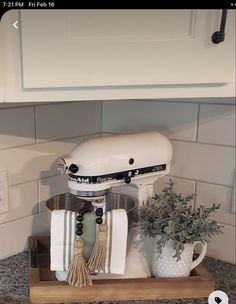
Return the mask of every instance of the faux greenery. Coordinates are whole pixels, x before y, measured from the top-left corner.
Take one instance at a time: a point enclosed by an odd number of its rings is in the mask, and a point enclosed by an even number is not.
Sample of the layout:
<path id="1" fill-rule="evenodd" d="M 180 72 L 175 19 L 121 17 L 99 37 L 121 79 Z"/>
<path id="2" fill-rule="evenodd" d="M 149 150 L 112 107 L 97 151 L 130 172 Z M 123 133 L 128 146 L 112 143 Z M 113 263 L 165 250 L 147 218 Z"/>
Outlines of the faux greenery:
<path id="1" fill-rule="evenodd" d="M 141 229 L 144 235 L 154 238 L 158 236 L 157 245 L 157 251 L 160 255 L 167 241 L 172 240 L 175 253 L 174 257 L 178 260 L 181 259 L 181 253 L 184 248 L 184 244 L 188 243 L 193 244 L 195 241 L 208 242 L 211 237 L 222 233 L 222 226 L 215 221 L 209 219 L 210 214 L 219 209 L 220 205 L 212 204 L 212 206 L 208 208 L 201 206 L 195 210 L 192 207 L 193 194 L 184 197 L 180 194 L 177 194 L 174 190 L 174 183 L 171 178 L 163 190 L 161 194 L 156 194 L 153 198 L 144 203 L 139 209 L 139 221 Z"/>

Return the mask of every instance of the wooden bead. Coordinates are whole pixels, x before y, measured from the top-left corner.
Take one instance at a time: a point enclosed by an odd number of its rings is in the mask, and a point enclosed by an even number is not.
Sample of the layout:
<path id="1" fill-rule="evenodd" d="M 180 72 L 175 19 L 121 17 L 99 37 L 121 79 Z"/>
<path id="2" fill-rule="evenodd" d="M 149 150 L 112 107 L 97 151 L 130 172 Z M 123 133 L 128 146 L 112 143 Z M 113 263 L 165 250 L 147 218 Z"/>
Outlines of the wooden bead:
<path id="1" fill-rule="evenodd" d="M 102 216 L 103 214 L 103 209 L 101 208 L 97 208 L 95 212 L 97 216 Z"/>
<path id="2" fill-rule="evenodd" d="M 79 214 L 77 217 L 77 221 L 82 222 L 84 218 L 82 214 Z"/>
<path id="3" fill-rule="evenodd" d="M 82 229 L 83 228 L 83 224 L 79 222 L 79 223 L 76 224 L 76 225 L 78 229 Z"/>
<path id="4" fill-rule="evenodd" d="M 97 225 L 98 224 L 102 224 L 103 223 L 103 219 L 100 217 L 99 216 L 96 220 Z"/>
<path id="5" fill-rule="evenodd" d="M 83 230 L 81 229 L 77 229 L 76 232 L 77 235 L 80 236 L 83 234 Z"/>

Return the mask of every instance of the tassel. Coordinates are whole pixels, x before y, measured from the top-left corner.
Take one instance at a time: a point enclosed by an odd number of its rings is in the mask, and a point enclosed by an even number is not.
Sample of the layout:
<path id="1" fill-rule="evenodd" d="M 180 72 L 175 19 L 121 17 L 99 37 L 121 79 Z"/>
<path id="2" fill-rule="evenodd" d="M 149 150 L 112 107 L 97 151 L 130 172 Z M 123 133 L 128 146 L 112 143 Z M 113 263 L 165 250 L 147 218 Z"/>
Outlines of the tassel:
<path id="1" fill-rule="evenodd" d="M 80 287 L 88 285 L 92 285 L 92 281 L 90 277 L 90 274 L 85 262 L 83 254 L 84 246 L 84 242 L 81 238 L 77 238 L 75 239 L 74 248 L 74 255 L 69 268 L 67 279 L 68 284 L 75 287 L 79 286 Z"/>
<path id="2" fill-rule="evenodd" d="M 107 224 L 100 224 L 99 227 L 98 239 L 97 240 L 92 251 L 91 255 L 87 264 L 88 268 L 93 272 L 98 272 L 103 269 L 105 268 L 106 255 L 107 247 L 107 236 L 108 228 Z"/>

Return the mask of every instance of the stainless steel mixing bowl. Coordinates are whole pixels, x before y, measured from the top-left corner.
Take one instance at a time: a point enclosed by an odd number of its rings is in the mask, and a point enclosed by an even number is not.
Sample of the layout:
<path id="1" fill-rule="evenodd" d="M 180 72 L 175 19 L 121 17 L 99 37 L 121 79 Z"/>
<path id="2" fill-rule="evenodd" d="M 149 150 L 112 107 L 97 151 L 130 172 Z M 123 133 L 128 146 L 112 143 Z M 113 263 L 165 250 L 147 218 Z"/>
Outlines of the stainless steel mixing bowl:
<path id="1" fill-rule="evenodd" d="M 93 205 L 88 201 L 79 198 L 73 195 L 68 193 L 63 194 L 57 195 L 47 200 L 46 205 L 50 210 L 55 210 L 64 209 L 76 212 L 79 212 L 81 208 L 85 207 L 92 211 L 94 210 Z M 111 193 L 106 196 L 105 212 L 115 209 L 125 209 L 127 213 L 128 221 L 128 228 L 129 230 L 134 220 L 135 210 L 137 207 L 137 202 L 132 198 L 126 195 L 119 194 L 115 193 Z"/>

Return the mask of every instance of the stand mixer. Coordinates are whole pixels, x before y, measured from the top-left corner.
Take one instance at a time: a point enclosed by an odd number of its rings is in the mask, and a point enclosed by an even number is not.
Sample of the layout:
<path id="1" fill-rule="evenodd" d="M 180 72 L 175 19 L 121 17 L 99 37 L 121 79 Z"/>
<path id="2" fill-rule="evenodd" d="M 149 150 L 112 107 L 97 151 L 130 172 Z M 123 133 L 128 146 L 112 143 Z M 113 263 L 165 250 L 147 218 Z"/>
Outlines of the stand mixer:
<path id="1" fill-rule="evenodd" d="M 172 147 L 169 140 L 157 131 L 146 132 L 122 135 L 115 135 L 97 138 L 88 140 L 79 145 L 67 156 L 58 160 L 58 169 L 61 174 L 66 174 L 68 178 L 68 185 L 69 193 L 91 203 L 95 208 L 102 207 L 106 204 L 106 197 L 111 191 L 130 196 L 141 204 L 153 195 L 153 185 L 157 179 L 165 175 L 169 172 L 172 155 Z M 141 237 L 139 231 L 135 227 L 131 237 L 133 245 L 130 249 L 132 252 L 132 258 L 134 261 L 134 254 L 140 266 L 140 272 L 134 275 L 132 266 L 128 266 L 125 277 L 146 277 L 150 276 L 150 261 L 145 262 L 144 255 L 137 247 L 137 242 Z"/>

